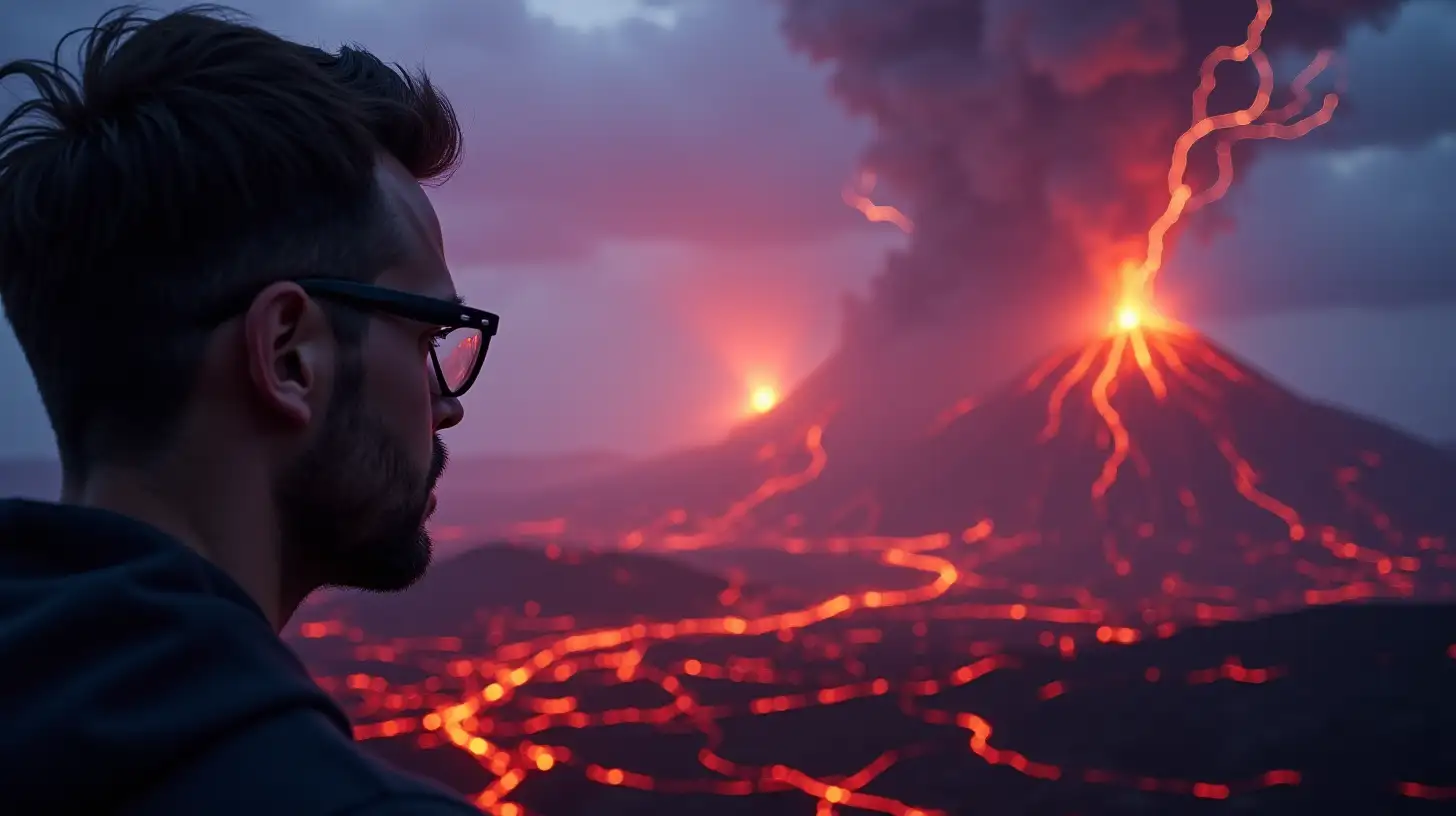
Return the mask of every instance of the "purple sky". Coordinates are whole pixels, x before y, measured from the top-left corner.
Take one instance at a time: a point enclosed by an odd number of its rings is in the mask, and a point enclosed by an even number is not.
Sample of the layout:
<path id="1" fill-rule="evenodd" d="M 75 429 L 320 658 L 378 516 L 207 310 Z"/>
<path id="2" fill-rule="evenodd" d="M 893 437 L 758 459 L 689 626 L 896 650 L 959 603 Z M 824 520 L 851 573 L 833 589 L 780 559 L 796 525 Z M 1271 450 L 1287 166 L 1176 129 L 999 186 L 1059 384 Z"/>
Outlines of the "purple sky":
<path id="1" fill-rule="evenodd" d="M 236 0 L 266 28 L 326 46 L 357 40 L 386 58 L 425 66 L 454 100 L 467 130 L 466 164 L 449 185 L 435 192 L 457 281 L 470 301 L 503 314 L 503 330 L 451 444 L 458 451 L 559 451 L 598 446 L 640 454 L 713 438 L 740 416 L 753 382 L 789 386 L 833 350 L 843 291 L 863 291 L 889 249 L 905 241 L 891 226 L 864 224 L 838 197 L 871 133 L 868 123 L 851 120 L 825 87 L 827 71 L 788 49 L 775 5 L 757 0 L 658 0 L 645 10 L 632 0 L 425 0 L 415 3 L 327 0 Z M 1351 88 L 1339 115 L 1348 139 L 1268 148 L 1213 216 L 1232 223 L 1209 240 L 1186 240 L 1171 260 L 1165 280 L 1170 291 L 1199 291 L 1212 306 L 1196 321 L 1215 338 L 1309 394 L 1359 409 L 1426 436 L 1456 439 L 1456 241 L 1449 235 L 1446 199 L 1456 182 L 1456 107 L 1448 78 L 1456 75 L 1456 8 L 1443 0 L 1413 0 L 1385 31 L 1355 30 L 1346 49 Z M 0 457 L 49 455 L 52 438 L 14 339 L 0 331 Z M 63 31 L 89 22 L 110 3 L 78 0 L 7 11 L 0 58 L 43 55 Z"/>

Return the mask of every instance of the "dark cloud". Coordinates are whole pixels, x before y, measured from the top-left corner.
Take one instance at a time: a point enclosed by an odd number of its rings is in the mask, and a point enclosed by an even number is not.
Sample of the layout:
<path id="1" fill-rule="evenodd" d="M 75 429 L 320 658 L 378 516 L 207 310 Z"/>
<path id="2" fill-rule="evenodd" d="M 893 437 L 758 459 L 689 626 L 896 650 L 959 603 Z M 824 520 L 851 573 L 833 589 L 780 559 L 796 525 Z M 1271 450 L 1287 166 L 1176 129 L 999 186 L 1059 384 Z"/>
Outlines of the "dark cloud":
<path id="1" fill-rule="evenodd" d="M 1367 147 L 1337 151 L 1306 151 L 1269 157 L 1255 179 L 1230 194 L 1229 210 L 1263 217 L 1241 216 L 1228 230 L 1208 237 L 1189 235 L 1165 277 L 1165 295 L 1177 303 L 1178 314 L 1257 314 L 1347 306 L 1381 310 L 1456 300 L 1456 242 L 1451 238 L 1448 186 L 1456 177 L 1456 138 L 1446 137 L 1419 148 Z"/>
<path id="2" fill-rule="evenodd" d="M 860 135 L 823 91 L 823 79 L 788 50 L 777 32 L 777 11 L 764 2 L 657 3 L 677 7 L 678 24 L 670 29 L 636 20 L 611 28 L 583 32 L 528 13 L 524 0 L 422 0 L 412 3 L 344 3 L 327 0 L 237 0 L 231 4 L 273 31 L 328 47 L 355 40 L 386 58 L 427 68 L 459 108 L 467 130 L 467 161 L 451 183 L 437 191 L 453 259 L 466 265 L 586 257 L 604 241 L 672 240 L 723 246 L 801 242 L 858 226 L 836 195 L 854 164 Z M 0 28 L 0 58 L 46 55 L 62 32 L 92 22 L 112 2 L 21 3 Z M 153 3 L 171 9 L 182 2 Z"/>
<path id="3" fill-rule="evenodd" d="M 514 248 L 531 252 L 584 251 L 602 240 L 679 240 L 722 245 L 803 240 L 845 228 L 852 221 L 834 194 L 853 164 L 854 139 L 810 72 L 799 70 L 773 31 L 772 10 L 759 4 L 712 3 L 685 9 L 675 30 L 637 23 L 609 33 L 584 34 L 538 23 L 513 49 L 499 53 L 477 46 L 459 30 L 472 24 L 453 20 L 454 33 L 428 32 L 426 42 L 450 36 L 466 46 L 436 63 L 442 80 L 478 112 L 467 166 L 442 195 L 454 219 L 471 224 L 469 233 L 454 229 L 455 241 L 470 241 L 470 257 L 494 258 Z"/>
<path id="4" fill-rule="evenodd" d="M 895 324 L 974 298 L 1011 308 L 1029 301 L 1086 303 L 1122 261 L 1143 259 L 1146 230 L 1167 203 L 1167 166 L 1172 142 L 1191 122 L 1191 96 L 1202 59 L 1217 45 L 1240 43 L 1255 11 L 1255 0 L 872 0 L 784 0 L 784 30 L 792 43 L 815 61 L 833 66 L 833 90 L 849 110 L 874 122 L 875 136 L 863 159 L 906 204 L 917 225 L 910 249 L 891 258 L 875 289 L 874 314 Z M 1456 102 L 1424 98 L 1446 80 L 1439 70 L 1452 59 L 1450 40 L 1417 31 L 1395 48 L 1419 48 L 1429 62 L 1415 81 L 1388 70 L 1360 79 L 1350 90 L 1355 123 L 1330 132 L 1325 147 L 1379 144 L 1419 145 L 1456 125 Z M 1388 26 L 1401 8 L 1399 0 L 1277 0 L 1264 44 L 1286 66 L 1322 47 L 1342 45 L 1353 26 Z M 1253 72 L 1246 64 L 1221 71 L 1212 111 L 1236 109 L 1252 96 Z M 1215 167 L 1210 151 L 1196 157 L 1189 177 L 1196 190 L 1209 183 Z M 1271 151 L 1246 143 L 1235 154 L 1245 175 L 1252 155 Z M 1444 1 L 1423 3 L 1419 13 L 1442 17 L 1452 5 Z"/>
<path id="5" fill-rule="evenodd" d="M 1268 152 L 1243 186 L 1236 188 L 1219 212 L 1237 216 L 1202 219 L 1213 231 L 1194 229 L 1183 243 L 1164 277 L 1165 292 L 1189 310 L 1207 314 L 1267 314 L 1337 307 L 1392 309 L 1456 302 L 1456 246 L 1449 229 L 1448 192 L 1456 182 L 1456 94 L 1451 93 L 1451 77 L 1456 75 L 1456 13 L 1446 0 L 1410 2 L 1393 22 L 1380 30 L 1362 28 L 1351 31 L 1345 51 L 1349 90 L 1334 122 L 1299 143 Z"/>
<path id="6" fill-rule="evenodd" d="M 1349 83 L 1344 108 L 1329 127 L 1312 136 L 1311 148 L 1381 145 L 1418 147 L 1456 128 L 1456 93 L 1451 93 L 1456 72 L 1456 3 L 1451 0 L 1411 0 L 1389 24 L 1378 29 L 1359 28 L 1349 34 L 1345 72 Z"/>
<path id="7" fill-rule="evenodd" d="M 876 134 L 866 156 L 921 221 L 913 248 L 890 258 L 877 301 L 911 313 L 969 285 L 971 300 L 1057 297 L 1083 303 L 1094 293 L 1088 259 L 1139 253 L 1146 224 L 1166 199 L 1161 185 L 1170 144 L 1186 121 L 1195 66 L 1212 45 L 1240 40 L 1255 0 L 784 0 L 653 0 L 645 5 L 675 10 L 681 22 L 669 29 L 638 21 L 588 33 L 528 13 L 524 0 L 425 0 L 412 4 L 326 0 L 236 0 L 235 4 L 269 29 L 326 46 L 357 40 L 389 59 L 427 67 L 458 103 L 467 129 L 467 162 L 452 183 L 436 191 L 453 259 L 460 267 L 528 264 L 567 272 L 614 243 L 678 242 L 708 249 L 814 243 L 863 226 L 837 195 L 871 129 Z M 1239 151 L 1240 178 L 1258 178 L 1265 157 L 1384 144 L 1415 149 L 1456 122 L 1456 95 L 1448 92 L 1456 63 L 1456 16 L 1447 0 L 1278 0 L 1269 36 L 1286 80 L 1314 47 L 1346 40 L 1348 89 L 1334 123 L 1300 144 Z M 63 3 L 11 3 L 0 31 L 0 59 L 47 53 L 61 33 L 94 20 L 109 0 L 67 0 Z M 1285 294 L 1259 303 L 1350 302 L 1391 291 L 1354 273 L 1331 278 L 1325 263 L 1316 270 L 1259 278 L 1283 281 Z M 1235 198 L 1193 220 L 1203 226 L 1232 213 L 1255 227 L 1213 244 L 1233 256 L 1232 239 L 1258 241 L 1261 221 L 1289 217 L 1299 198 L 1272 193 Z M 1331 225 L 1379 207 L 1359 185 L 1344 184 L 1316 208 Z M 1441 189 L 1456 181 L 1437 160 L 1401 177 L 1417 189 Z M 1196 251 L 1167 276 L 1169 286 L 1193 287 L 1205 273 Z M 1222 73 L 1225 104 L 1239 98 L 1239 70 Z M 1401 247 L 1412 264 L 1438 249 L 1410 239 Z M 1224 302 L 1237 303 L 1230 280 L 1207 284 Z M 1305 248 L 1291 241 L 1282 260 L 1330 244 L 1313 238 Z M 1389 31 L 1349 27 L 1362 19 Z M 1365 257 L 1364 243 L 1342 256 Z M 1360 243 L 1346 228 L 1340 240 Z"/>

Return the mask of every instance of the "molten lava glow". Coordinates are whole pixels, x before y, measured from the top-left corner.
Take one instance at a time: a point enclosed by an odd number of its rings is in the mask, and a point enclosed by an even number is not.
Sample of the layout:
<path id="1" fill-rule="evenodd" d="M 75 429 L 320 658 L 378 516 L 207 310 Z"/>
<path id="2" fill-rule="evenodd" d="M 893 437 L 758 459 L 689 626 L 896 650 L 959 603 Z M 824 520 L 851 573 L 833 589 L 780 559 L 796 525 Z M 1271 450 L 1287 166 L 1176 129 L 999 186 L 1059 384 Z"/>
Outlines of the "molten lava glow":
<path id="1" fill-rule="evenodd" d="M 766 384 L 755 388 L 750 392 L 749 405 L 752 412 L 760 414 L 766 413 L 773 409 L 779 402 L 779 395 L 776 389 Z"/>
<path id="2" fill-rule="evenodd" d="M 593 527 L 564 518 L 523 522 L 512 533 L 544 542 L 546 557 L 579 565 L 583 556 L 557 542 L 587 543 L 608 551 L 693 552 L 729 543 L 812 557 L 869 560 L 920 581 L 848 591 L 812 603 L 748 597 L 749 585 L 735 579 L 715 597 L 720 609 L 681 619 L 586 625 L 570 614 L 542 615 L 541 603 L 477 616 L 480 631 L 376 642 L 342 619 L 313 620 L 301 625 L 306 640 L 336 639 L 354 660 L 409 668 L 320 678 L 323 687 L 352 701 L 359 739 L 404 738 L 471 757 L 492 780 L 474 795 L 479 808 L 499 816 L 527 816 L 518 789 L 530 778 L 570 773 L 598 785 L 672 795 L 801 795 L 805 816 L 860 812 L 923 816 L 938 812 L 912 794 L 886 795 L 881 781 L 933 749 L 924 744 L 897 746 L 842 774 L 816 775 L 787 764 L 747 759 L 774 754 L 774 745 L 735 746 L 731 737 L 758 719 L 806 709 L 857 705 L 854 715 L 905 716 L 944 736 L 983 767 L 1022 774 L 1038 785 L 1120 786 L 1134 791 L 1220 800 L 1307 783 L 1301 770 L 1278 767 L 1241 777 L 1194 779 L 1065 764 L 1019 753 L 1013 723 L 999 728 L 955 693 L 964 687 L 1023 669 L 1021 660 L 981 633 L 1024 637 L 1070 667 L 1079 650 L 1169 637 L 1185 626 L 1231 620 L 1284 608 L 1378 597 L 1414 597 L 1420 576 L 1456 567 L 1441 538 L 1404 535 L 1360 486 L 1381 461 L 1366 451 L 1331 480 L 1349 514 L 1384 537 L 1379 547 L 1361 544 L 1335 523 L 1316 525 L 1270 489 L 1237 443 L 1224 409 L 1234 393 L 1254 387 L 1243 372 L 1191 331 L 1150 308 L 1167 234 L 1182 216 L 1222 196 L 1232 177 L 1231 145 L 1244 139 L 1292 138 L 1329 120 L 1335 98 L 1301 120 L 1309 83 L 1330 61 L 1324 53 L 1294 82 L 1294 102 L 1271 113 L 1272 69 L 1260 46 L 1273 6 L 1262 0 L 1244 43 L 1218 49 L 1205 61 L 1193 104 L 1194 122 L 1173 148 L 1167 208 L 1149 230 L 1146 258 L 1125 266 L 1109 335 L 1043 364 L 1025 382 L 1024 398 L 1046 406 L 1045 422 L 1034 416 L 1027 450 L 1107 450 L 1077 503 L 1090 506 L 1103 537 L 1065 542 L 1033 523 L 1042 516 L 970 518 L 962 528 L 915 535 L 881 529 L 879 493 L 863 491 L 849 504 L 864 533 L 809 532 L 799 511 L 782 502 L 810 485 L 827 488 L 832 409 L 806 429 L 764 443 L 744 466 L 772 469 L 740 497 L 707 512 L 676 508 L 654 517 Z M 1153 474 L 1155 446 L 1142 447 L 1131 426 L 1150 406 L 1187 423 L 1175 443 L 1198 446 L 1228 471 L 1222 487 Z M 1146 665 L 1130 682 L 1242 687 L 1287 682 L 1286 667 L 1247 665 L 1235 655 L 1196 669 Z M 612 757 L 605 733 L 577 741 L 572 734 L 624 727 L 691 744 L 697 767 L 667 776 L 632 769 L 645 754 L 627 748 Z M 1206 108 L 1218 64 L 1252 62 L 1261 82 L 1254 100 L 1240 111 L 1210 115 Z M 957 665 L 928 664 L 896 676 L 872 652 L 882 642 L 926 656 L 932 632 L 956 643 Z M 1259 563 L 1288 563 L 1307 588 L 1262 597 L 1226 584 Z M 1213 556 L 1233 563 L 1215 575 L 1186 575 L 1180 566 L 1199 544 L 1190 531 L 1238 525 Z M 1029 704 L 1060 705 L 1072 696 L 1104 700 L 1108 688 L 1067 676 L 1028 684 Z M 1190 149 L 1218 133 L 1219 181 L 1198 195 L 1182 181 Z M 1040 582 L 1074 546 L 1102 554 L 1106 570 L 1078 561 L 1073 583 L 1035 582 L 1008 566 L 1028 557 Z M 914 229 L 904 214 L 868 200 L 872 176 L 845 197 L 868 217 Z M 1390 778 L 1388 792 L 1410 798 L 1456 801 L 1456 788 Z M 985 402 L 966 398 L 944 413 L 933 429 L 938 438 L 974 421 Z M 755 412 L 771 410 L 779 395 L 760 387 L 749 398 Z M 1140 494 L 1119 480 L 1124 468 L 1135 475 Z M 1212 492 L 1232 503 L 1205 510 Z M 1245 517 L 1263 523 L 1265 532 L 1247 532 Z M 851 741 L 879 738 L 870 724 Z M 1445 659 L 1456 660 L 1456 644 L 1442 645 Z"/>
<path id="3" fill-rule="evenodd" d="M 1125 332 L 1129 332 L 1139 328 L 1142 324 L 1142 316 L 1141 312 L 1137 307 L 1131 306 L 1123 306 L 1118 310 L 1117 317 L 1117 324 L 1119 329 Z"/>
<path id="4" fill-rule="evenodd" d="M 846 187 L 843 193 L 844 202 L 862 213 L 868 221 L 892 223 L 907 234 L 914 232 L 914 225 L 912 220 L 898 209 L 892 206 L 877 204 L 869 197 L 877 183 L 877 176 L 872 172 L 866 171 L 860 174 L 857 186 Z"/>

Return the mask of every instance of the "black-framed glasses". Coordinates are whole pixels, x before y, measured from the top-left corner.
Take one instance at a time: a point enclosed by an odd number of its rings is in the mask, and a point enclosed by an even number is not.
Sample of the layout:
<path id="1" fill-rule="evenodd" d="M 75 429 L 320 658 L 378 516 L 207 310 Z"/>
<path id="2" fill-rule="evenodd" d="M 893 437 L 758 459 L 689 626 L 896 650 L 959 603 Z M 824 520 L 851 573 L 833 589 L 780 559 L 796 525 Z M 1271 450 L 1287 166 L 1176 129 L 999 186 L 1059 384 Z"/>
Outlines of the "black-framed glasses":
<path id="1" fill-rule="evenodd" d="M 472 386 L 480 372 L 491 340 L 498 331 L 499 318 L 496 314 L 464 305 L 460 302 L 435 298 L 355 281 L 329 278 L 306 278 L 292 281 L 309 294 L 363 310 L 381 312 L 402 318 L 441 327 L 430 353 L 442 397 L 458 398 Z"/>

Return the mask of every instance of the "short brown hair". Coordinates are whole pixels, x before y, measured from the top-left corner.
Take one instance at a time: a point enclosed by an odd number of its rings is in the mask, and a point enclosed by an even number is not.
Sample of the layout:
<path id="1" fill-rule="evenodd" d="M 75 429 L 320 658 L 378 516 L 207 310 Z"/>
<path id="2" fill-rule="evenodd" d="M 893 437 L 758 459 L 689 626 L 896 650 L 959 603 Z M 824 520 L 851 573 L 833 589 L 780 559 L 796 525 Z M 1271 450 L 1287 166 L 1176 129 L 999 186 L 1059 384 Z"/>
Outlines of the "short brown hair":
<path id="1" fill-rule="evenodd" d="M 400 250 L 387 225 L 374 173 L 380 153 L 392 155 L 422 181 L 444 178 L 460 158 L 461 134 L 453 109 L 423 73 L 413 75 L 356 47 L 333 53 L 293 43 L 245 22 L 236 12 L 217 6 L 194 6 L 151 19 L 130 6 L 109 11 L 97 24 L 64 37 L 49 60 L 15 60 L 0 67 L 0 82 L 17 76 L 29 81 L 35 92 L 0 121 L 0 299 L 31 368 L 52 424 L 68 481 L 78 479 L 100 458 L 142 459 L 165 443 L 191 395 L 209 327 L 197 316 L 277 280 L 308 275 L 373 280 Z M 78 71 L 63 66 L 63 46 L 80 33 Z"/>

